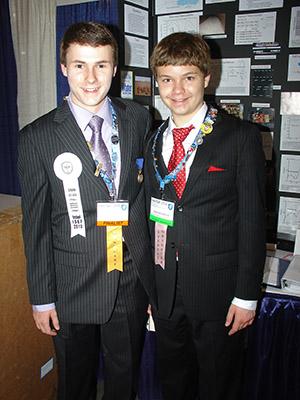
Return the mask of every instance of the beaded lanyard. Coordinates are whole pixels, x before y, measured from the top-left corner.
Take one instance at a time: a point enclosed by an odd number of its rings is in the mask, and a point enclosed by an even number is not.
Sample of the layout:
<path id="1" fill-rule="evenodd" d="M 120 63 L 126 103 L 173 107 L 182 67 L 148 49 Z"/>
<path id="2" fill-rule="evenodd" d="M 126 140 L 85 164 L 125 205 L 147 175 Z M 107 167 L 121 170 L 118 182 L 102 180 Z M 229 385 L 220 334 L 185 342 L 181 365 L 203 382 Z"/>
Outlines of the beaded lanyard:
<path id="1" fill-rule="evenodd" d="M 163 178 L 161 176 L 158 169 L 157 159 L 155 155 L 158 138 L 161 133 L 162 128 L 163 124 L 159 127 L 153 141 L 152 150 L 153 164 L 156 178 L 159 184 L 160 190 L 163 196 L 165 185 L 171 182 L 176 180 L 178 174 L 184 167 L 188 160 L 192 154 L 203 142 L 203 138 L 212 132 L 214 123 L 217 116 L 218 110 L 212 107 L 210 107 L 204 120 L 193 142 L 187 152 L 183 158 L 173 170 Z"/>
<path id="2" fill-rule="evenodd" d="M 118 155 L 117 148 L 118 150 L 119 137 L 117 117 L 116 113 L 113 106 L 110 98 L 108 98 L 111 112 L 112 120 L 112 125 L 111 140 L 112 144 L 111 149 L 112 174 L 111 178 L 106 171 L 102 170 L 102 166 L 100 162 L 96 168 L 95 175 L 98 176 L 100 175 L 107 187 L 110 196 L 112 200 L 116 200 L 116 195 L 115 180 L 117 167 Z"/>

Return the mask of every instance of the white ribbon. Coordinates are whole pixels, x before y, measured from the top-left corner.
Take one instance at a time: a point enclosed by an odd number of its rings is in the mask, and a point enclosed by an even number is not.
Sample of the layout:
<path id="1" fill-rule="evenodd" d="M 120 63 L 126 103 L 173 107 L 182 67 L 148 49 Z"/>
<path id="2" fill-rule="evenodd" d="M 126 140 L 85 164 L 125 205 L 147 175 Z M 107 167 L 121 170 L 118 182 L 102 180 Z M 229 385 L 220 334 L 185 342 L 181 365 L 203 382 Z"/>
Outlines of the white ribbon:
<path id="1" fill-rule="evenodd" d="M 63 185 L 68 212 L 71 230 L 71 238 L 77 235 L 86 236 L 85 222 L 83 212 L 78 179 L 82 171 L 82 164 L 79 158 L 74 153 L 65 152 L 56 157 L 53 166 L 56 176 L 63 181 Z"/>

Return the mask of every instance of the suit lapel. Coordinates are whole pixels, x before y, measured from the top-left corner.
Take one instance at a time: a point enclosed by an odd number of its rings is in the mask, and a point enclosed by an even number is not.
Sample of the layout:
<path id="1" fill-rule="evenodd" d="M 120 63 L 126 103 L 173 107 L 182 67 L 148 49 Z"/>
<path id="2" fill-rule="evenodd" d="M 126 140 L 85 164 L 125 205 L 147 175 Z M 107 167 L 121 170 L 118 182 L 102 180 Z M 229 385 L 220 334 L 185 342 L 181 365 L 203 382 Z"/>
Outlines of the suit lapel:
<path id="1" fill-rule="evenodd" d="M 127 178 L 130 172 L 130 166 L 132 157 L 133 137 L 133 126 L 132 121 L 127 118 L 126 111 L 126 106 L 122 103 L 112 100 L 113 105 L 117 115 L 119 135 L 120 144 L 121 162 L 120 182 L 119 187 L 119 198 L 122 198 L 122 194 L 124 190 L 126 183 Z"/>
<path id="2" fill-rule="evenodd" d="M 101 178 L 94 175 L 95 169 L 95 164 L 82 132 L 78 126 L 74 117 L 68 106 L 67 101 L 64 101 L 62 105 L 58 108 L 54 119 L 57 124 L 57 127 L 55 132 L 60 141 L 64 144 L 68 151 L 77 155 L 82 162 L 83 172 L 89 181 L 100 190 L 109 197 L 108 191 L 105 184 Z"/>
<path id="3" fill-rule="evenodd" d="M 163 135 L 164 131 L 168 128 L 169 123 L 169 119 L 167 119 L 163 124 L 161 128 L 161 131 L 158 138 L 156 148 L 155 155 L 157 159 L 157 162 L 158 170 L 162 178 L 162 179 L 168 174 L 168 170 L 163 158 L 162 153 Z M 165 186 L 165 193 L 166 197 L 175 200 L 177 196 L 176 197 L 176 192 L 174 187 L 172 183 L 171 182 Z M 151 159 L 153 159 L 152 152 L 152 147 L 151 149 Z M 152 146 L 153 142 L 152 140 L 151 145 Z M 157 184 L 159 188 L 159 183 L 157 183 Z M 154 173 L 155 175 L 155 170 Z"/>
<path id="4" fill-rule="evenodd" d="M 163 134 L 168 127 L 169 121 L 170 120 L 166 120 L 162 126 L 161 129 L 161 131 L 158 138 L 156 148 L 156 152 L 155 156 L 156 156 L 160 174 L 163 178 L 167 173 L 168 175 L 168 170 L 163 158 L 162 153 L 163 138 Z"/>

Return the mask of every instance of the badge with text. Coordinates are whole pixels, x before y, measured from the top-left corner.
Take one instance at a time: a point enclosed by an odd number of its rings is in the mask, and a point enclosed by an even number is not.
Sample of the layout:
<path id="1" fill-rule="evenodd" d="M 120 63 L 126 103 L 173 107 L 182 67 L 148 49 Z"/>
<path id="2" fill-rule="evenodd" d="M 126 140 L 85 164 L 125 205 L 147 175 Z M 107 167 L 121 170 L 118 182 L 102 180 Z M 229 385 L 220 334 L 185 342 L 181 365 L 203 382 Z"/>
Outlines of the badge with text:
<path id="1" fill-rule="evenodd" d="M 172 227 L 174 224 L 174 209 L 175 205 L 174 202 L 167 201 L 160 199 L 158 199 L 153 197 L 151 198 L 150 215 L 150 220 Z"/>
<path id="2" fill-rule="evenodd" d="M 97 203 L 97 226 L 128 226 L 129 210 L 129 205 L 128 201 L 119 200 L 117 201 L 109 201 L 105 202 L 99 201 Z"/>
<path id="3" fill-rule="evenodd" d="M 71 238 L 77 235 L 86 236 L 85 222 L 83 212 L 78 179 L 82 171 L 82 164 L 78 156 L 72 153 L 65 152 L 56 157 L 53 166 L 55 174 L 63 183 L 64 191 L 71 228 Z"/>
<path id="4" fill-rule="evenodd" d="M 107 252 L 107 273 L 116 270 L 123 271 L 123 255 L 122 226 L 127 226 L 129 219 L 129 201 L 118 200 L 118 201 L 103 202 L 99 201 L 97 203 L 97 226 L 106 226 Z"/>

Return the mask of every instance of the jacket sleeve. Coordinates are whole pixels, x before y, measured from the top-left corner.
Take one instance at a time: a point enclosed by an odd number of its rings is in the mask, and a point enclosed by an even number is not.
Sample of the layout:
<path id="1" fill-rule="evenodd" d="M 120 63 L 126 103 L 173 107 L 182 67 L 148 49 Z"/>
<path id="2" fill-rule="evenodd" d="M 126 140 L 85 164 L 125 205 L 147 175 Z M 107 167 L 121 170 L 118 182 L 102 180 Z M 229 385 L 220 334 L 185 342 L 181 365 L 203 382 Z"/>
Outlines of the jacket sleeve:
<path id="1" fill-rule="evenodd" d="M 265 241 L 265 159 L 261 142 L 261 135 L 258 129 L 254 125 L 246 124 L 241 127 L 239 138 L 239 150 L 237 180 L 238 200 L 238 219 L 239 223 L 238 242 L 238 269 L 237 282 L 235 296 L 245 300 L 254 300 L 260 297 L 262 277 L 265 259 L 265 250 L 266 246 Z"/>
<path id="2" fill-rule="evenodd" d="M 56 300 L 56 293 L 55 274 L 53 258 L 52 236 L 51 223 L 51 197 L 49 181 L 43 161 L 34 135 L 38 135 L 38 127 L 26 126 L 20 133 L 18 149 L 18 171 L 21 189 L 21 200 L 23 216 L 23 238 L 26 258 L 27 260 L 27 277 L 30 300 L 31 304 L 43 304 L 54 303 Z"/>

